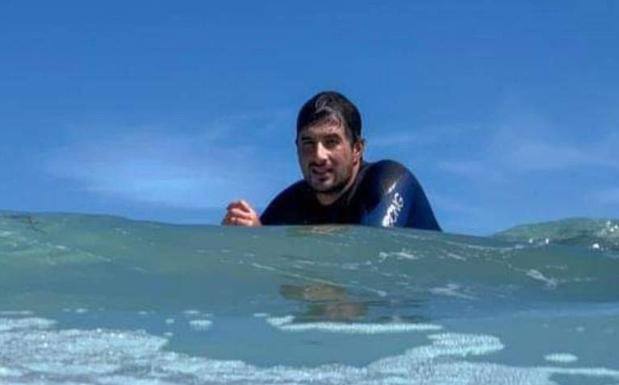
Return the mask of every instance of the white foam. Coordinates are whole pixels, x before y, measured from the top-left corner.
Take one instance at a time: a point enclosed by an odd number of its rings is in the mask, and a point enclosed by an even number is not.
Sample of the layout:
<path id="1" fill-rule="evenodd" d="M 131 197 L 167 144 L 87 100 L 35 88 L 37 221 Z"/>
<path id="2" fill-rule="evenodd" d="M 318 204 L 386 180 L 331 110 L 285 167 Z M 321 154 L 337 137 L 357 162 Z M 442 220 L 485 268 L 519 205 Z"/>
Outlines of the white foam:
<path id="1" fill-rule="evenodd" d="M 99 329 L 91 331 L 73 330 L 40 330 L 41 326 L 48 327 L 55 321 L 38 319 L 24 319 L 19 328 L 0 332 L 0 363 L 18 366 L 25 374 L 35 372 L 55 376 L 74 376 L 101 375 L 114 372 L 123 366 L 127 362 L 145 352 L 156 352 L 166 343 L 165 339 L 147 335 L 143 332 L 118 332 Z"/>
<path id="2" fill-rule="evenodd" d="M 333 364 L 310 367 L 296 367 L 279 365 L 270 367 L 258 367 L 240 361 L 207 359 L 164 350 L 166 339 L 147 334 L 142 331 L 80 330 L 41 330 L 36 321 L 32 327 L 0 331 L 0 385 L 45 383 L 58 385 L 85 384 L 180 385 L 202 383 L 232 384 L 247 383 L 262 385 L 278 383 L 305 385 L 320 383 L 334 385 L 355 384 L 364 385 L 435 384 L 554 385 L 552 375 L 580 376 L 574 379 L 584 383 L 590 382 L 587 377 L 597 377 L 616 382 L 619 378 L 619 371 L 607 368 L 515 367 L 481 361 L 480 356 L 490 355 L 505 348 L 497 336 L 449 333 L 431 334 L 427 344 L 411 348 L 402 354 L 381 359 L 362 367 Z M 469 356 L 476 356 L 475 361 L 466 361 Z M 22 327 L 31 322 L 24 318 Z M 45 324 L 54 324 L 49 319 Z"/>
<path id="3" fill-rule="evenodd" d="M 275 268 L 268 266 L 256 263 L 251 263 L 251 266 L 255 267 L 259 269 L 270 271 L 277 271 Z"/>
<path id="4" fill-rule="evenodd" d="M 19 370 L 7 368 L 2 366 L 0 366 L 0 377 L 10 377 L 8 376 L 14 377 L 23 375 L 23 372 L 19 371 Z"/>
<path id="5" fill-rule="evenodd" d="M 175 385 L 177 384 L 175 382 L 171 382 L 159 380 L 153 381 L 153 379 L 145 379 L 141 380 L 131 376 L 112 375 L 104 378 L 97 381 L 97 384 L 110 385 L 116 385 L 120 384 L 127 385 Z"/>
<path id="6" fill-rule="evenodd" d="M 544 359 L 551 362 L 564 363 L 572 363 L 577 361 L 578 357 L 572 354 L 568 353 L 552 353 L 554 354 L 549 354 L 544 356 Z"/>
<path id="7" fill-rule="evenodd" d="M 460 357 L 484 355 L 500 351 L 505 347 L 495 336 L 448 333 L 429 335 L 432 345 L 421 346 L 409 350 L 402 356 L 390 357 L 375 362 L 370 366 L 385 371 L 394 367 L 413 366 L 422 362 L 431 361 L 439 357 Z M 402 359 L 406 359 L 405 363 Z"/>
<path id="8" fill-rule="evenodd" d="M 191 309 L 183 311 L 183 313 L 185 316 L 189 316 L 189 317 L 193 316 L 197 316 L 201 314 L 199 310 Z"/>
<path id="9" fill-rule="evenodd" d="M 613 222 L 609 221 L 607 221 L 604 228 L 597 232 L 598 237 L 599 236 L 604 236 L 615 235 L 612 233 L 619 232 L 619 224 L 613 224 Z"/>
<path id="10" fill-rule="evenodd" d="M 427 324 L 399 323 L 348 323 L 326 322 L 298 323 L 293 323 L 295 317 L 291 316 L 284 317 L 275 317 L 267 318 L 267 322 L 271 325 L 281 330 L 292 332 L 317 331 L 336 333 L 355 334 L 374 334 L 397 333 L 409 332 L 432 331 L 442 330 L 441 325 Z"/>
<path id="11" fill-rule="evenodd" d="M 450 252 L 446 252 L 446 256 L 452 259 L 463 261 L 466 261 L 466 257 L 460 255 L 455 253 Z"/>
<path id="12" fill-rule="evenodd" d="M 32 311 L 26 310 L 20 310 L 18 311 L 0 311 L 0 316 L 30 316 L 34 314 Z"/>
<path id="13" fill-rule="evenodd" d="M 421 256 L 417 256 L 409 250 L 403 249 L 401 251 L 393 252 L 384 252 L 380 251 L 378 256 L 381 261 L 383 261 L 386 259 L 391 258 L 395 258 L 399 260 L 405 259 L 408 260 L 417 260 L 421 258 Z"/>
<path id="14" fill-rule="evenodd" d="M 294 321 L 294 316 L 290 315 L 286 316 L 280 317 L 271 317 L 267 318 L 267 322 L 273 326 L 276 327 L 280 327 L 286 324 L 288 324 Z"/>
<path id="15" fill-rule="evenodd" d="M 165 320 L 165 324 L 170 325 L 175 323 L 175 319 L 173 318 L 168 318 Z"/>
<path id="16" fill-rule="evenodd" d="M 9 331 L 25 329 L 44 329 L 52 327 L 56 322 L 51 320 L 40 318 L 30 318 L 12 319 L 0 318 L 0 332 L 4 332 Z"/>
<path id="17" fill-rule="evenodd" d="M 212 325 L 212 321 L 205 319 L 197 319 L 189 321 L 189 325 L 195 330 L 202 331 L 209 329 Z"/>
<path id="18" fill-rule="evenodd" d="M 539 271 L 534 269 L 531 269 L 526 272 L 527 276 L 534 279 L 545 283 L 547 287 L 551 288 L 555 288 L 557 285 L 557 280 L 553 278 L 551 278 L 544 276 L 544 274 Z"/>
<path id="19" fill-rule="evenodd" d="M 449 283 L 445 287 L 441 287 L 431 288 L 430 292 L 437 295 L 441 295 L 459 298 L 471 300 L 476 299 L 476 297 L 466 294 L 459 292 L 461 286 L 457 284 Z"/>

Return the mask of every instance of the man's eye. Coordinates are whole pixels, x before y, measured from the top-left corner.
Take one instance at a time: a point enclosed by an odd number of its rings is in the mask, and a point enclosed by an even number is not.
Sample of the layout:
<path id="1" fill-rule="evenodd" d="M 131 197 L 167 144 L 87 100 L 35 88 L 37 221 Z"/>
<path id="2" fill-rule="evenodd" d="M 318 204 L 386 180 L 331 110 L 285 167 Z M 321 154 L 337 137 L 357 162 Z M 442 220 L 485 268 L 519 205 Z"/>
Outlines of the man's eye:
<path id="1" fill-rule="evenodd" d="M 328 148 L 332 148 L 337 146 L 340 142 L 338 139 L 334 138 L 330 139 L 327 139 L 325 142 L 325 146 Z"/>

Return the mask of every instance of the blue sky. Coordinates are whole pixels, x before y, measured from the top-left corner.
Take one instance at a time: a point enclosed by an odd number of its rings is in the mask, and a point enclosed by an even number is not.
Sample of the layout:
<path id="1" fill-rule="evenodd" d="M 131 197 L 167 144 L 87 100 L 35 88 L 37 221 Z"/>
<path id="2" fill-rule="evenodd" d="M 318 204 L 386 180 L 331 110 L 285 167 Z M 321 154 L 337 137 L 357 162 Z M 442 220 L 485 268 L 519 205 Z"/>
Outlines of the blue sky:
<path id="1" fill-rule="evenodd" d="M 318 90 L 339 89 L 358 105 L 363 115 L 368 160 L 392 158 L 408 166 L 420 179 L 443 227 L 449 232 L 487 234 L 517 224 L 576 216 L 619 218 L 619 4 L 615 1 L 344 1 L 340 2 L 234 1 L 108 1 L 104 2 L 4 0 L 0 4 L 0 209 L 100 213 L 174 222 L 213 222 L 229 200 L 243 197 L 262 209 L 277 192 L 300 177 L 293 144 L 296 113 L 301 104 Z"/>

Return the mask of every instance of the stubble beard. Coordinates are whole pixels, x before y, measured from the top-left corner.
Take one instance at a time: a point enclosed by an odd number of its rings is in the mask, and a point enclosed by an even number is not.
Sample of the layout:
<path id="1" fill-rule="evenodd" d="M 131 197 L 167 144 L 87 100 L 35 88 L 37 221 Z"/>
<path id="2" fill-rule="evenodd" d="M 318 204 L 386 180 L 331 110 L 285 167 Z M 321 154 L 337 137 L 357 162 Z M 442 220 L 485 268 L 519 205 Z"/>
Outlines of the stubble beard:
<path id="1" fill-rule="evenodd" d="M 351 166 L 349 170 L 347 170 L 346 175 L 342 180 L 329 187 L 325 189 L 316 188 L 312 183 L 307 183 L 310 187 L 316 194 L 325 195 L 333 195 L 338 194 L 342 192 L 346 189 L 351 181 L 353 173 L 354 166 Z M 311 180 L 311 170 L 310 175 L 309 179 Z"/>

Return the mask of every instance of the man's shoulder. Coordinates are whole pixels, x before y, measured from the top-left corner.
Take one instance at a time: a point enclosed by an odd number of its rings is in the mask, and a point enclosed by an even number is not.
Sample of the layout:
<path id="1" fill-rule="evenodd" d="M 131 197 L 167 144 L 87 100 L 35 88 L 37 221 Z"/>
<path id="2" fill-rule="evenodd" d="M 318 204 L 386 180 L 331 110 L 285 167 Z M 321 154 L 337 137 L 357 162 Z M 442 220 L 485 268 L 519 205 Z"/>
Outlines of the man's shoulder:
<path id="1" fill-rule="evenodd" d="M 411 180 L 414 184 L 418 183 L 412 172 L 405 166 L 396 161 L 387 159 L 371 163 L 367 165 L 363 175 L 363 183 L 368 183 L 381 188 L 381 190 L 386 190 L 395 182 L 405 179 Z"/>
<path id="2" fill-rule="evenodd" d="M 367 213 L 362 219 L 363 224 L 382 226 L 399 226 L 430 230 L 441 230 L 425 194 L 419 182 L 410 170 L 400 163 L 390 160 L 383 160 L 366 166 L 362 183 L 362 187 L 358 189 L 360 198 Z"/>
<path id="3" fill-rule="evenodd" d="M 378 170 L 382 171 L 395 172 L 406 172 L 410 173 L 407 167 L 400 163 L 394 160 L 389 159 L 380 160 L 375 162 L 369 163 L 367 167 L 369 172 L 371 170 L 378 171 Z"/>
<path id="4" fill-rule="evenodd" d="M 261 221 L 265 224 L 284 224 L 295 220 L 297 219 L 291 218 L 298 213 L 298 206 L 303 204 L 307 197 L 308 186 L 303 179 L 292 184 L 279 193 L 269 204 L 261 216 Z"/>
<path id="5" fill-rule="evenodd" d="M 302 195 L 306 194 L 308 189 L 307 184 L 304 180 L 300 180 L 293 183 L 280 192 L 273 200 L 272 202 L 288 200 L 297 198 Z"/>

